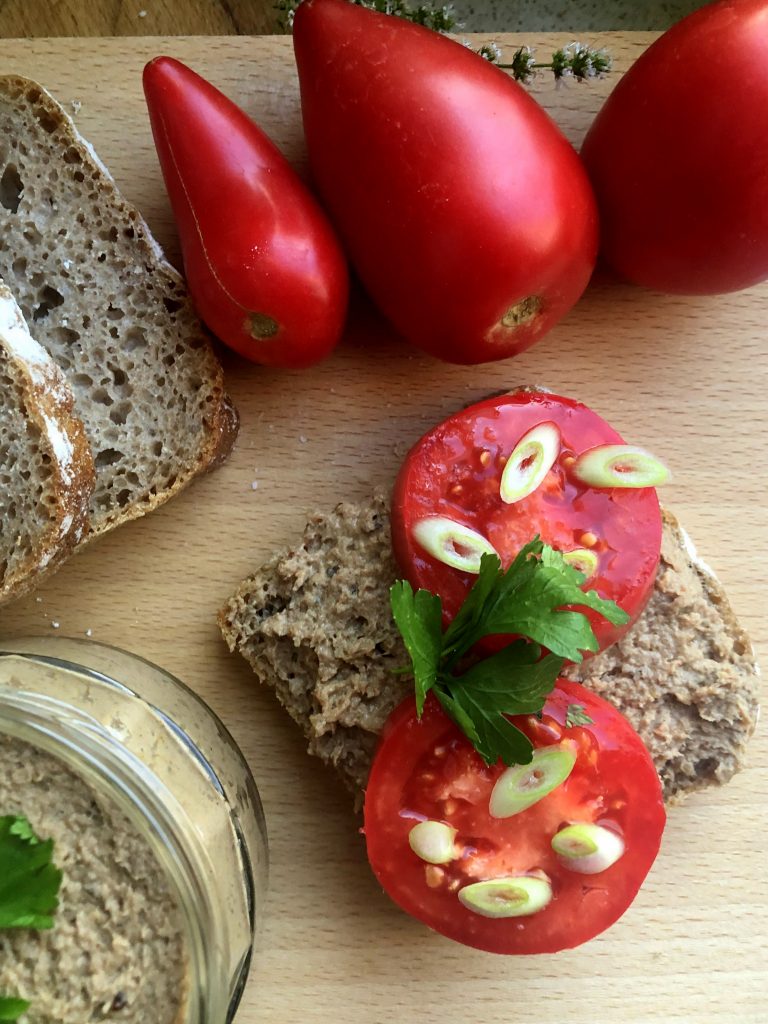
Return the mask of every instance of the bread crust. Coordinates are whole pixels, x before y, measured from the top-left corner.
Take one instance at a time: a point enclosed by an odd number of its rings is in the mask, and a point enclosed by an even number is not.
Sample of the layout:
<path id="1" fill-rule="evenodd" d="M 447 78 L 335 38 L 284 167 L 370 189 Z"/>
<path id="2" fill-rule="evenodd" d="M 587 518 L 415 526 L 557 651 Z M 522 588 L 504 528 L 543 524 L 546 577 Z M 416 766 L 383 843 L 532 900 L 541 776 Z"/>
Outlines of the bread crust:
<path id="1" fill-rule="evenodd" d="M 93 490 L 95 475 L 91 452 L 82 422 L 74 415 L 74 399 L 63 374 L 41 346 L 30 337 L 25 321 L 9 289 L 0 281 L 0 343 L 23 394 L 27 418 L 39 431 L 39 443 L 50 461 L 52 472 L 50 486 L 55 500 L 46 508 L 49 512 L 47 529 L 36 540 L 32 553 L 2 578 L 0 586 L 0 603 L 22 595 L 37 586 L 42 576 L 52 573 L 78 544 L 87 526 L 90 496 Z"/>
<path id="2" fill-rule="evenodd" d="M 230 452 L 238 432 L 239 419 L 225 388 L 223 369 L 213 350 L 210 335 L 197 318 L 187 297 L 179 316 L 185 330 L 182 341 L 193 342 L 203 355 L 205 367 L 202 375 L 211 397 L 204 420 L 205 435 L 195 455 L 188 464 L 175 466 L 172 483 L 157 488 L 156 493 L 148 493 L 140 500 L 112 510 L 97 522 L 92 517 L 77 546 L 82 546 L 111 529 L 154 510 L 184 489 L 198 476 L 223 463 Z M 62 153 L 71 147 L 91 176 L 95 173 L 102 204 L 110 219 L 121 228 L 133 230 L 137 257 L 134 265 L 144 273 L 144 265 L 151 265 L 153 284 L 175 300 L 184 286 L 183 278 L 168 261 L 140 213 L 121 194 L 108 170 L 58 101 L 41 84 L 17 75 L 0 76 L 0 93 L 13 101 L 22 96 L 35 106 L 36 113 L 49 119 L 52 131 L 60 132 L 63 140 Z"/>

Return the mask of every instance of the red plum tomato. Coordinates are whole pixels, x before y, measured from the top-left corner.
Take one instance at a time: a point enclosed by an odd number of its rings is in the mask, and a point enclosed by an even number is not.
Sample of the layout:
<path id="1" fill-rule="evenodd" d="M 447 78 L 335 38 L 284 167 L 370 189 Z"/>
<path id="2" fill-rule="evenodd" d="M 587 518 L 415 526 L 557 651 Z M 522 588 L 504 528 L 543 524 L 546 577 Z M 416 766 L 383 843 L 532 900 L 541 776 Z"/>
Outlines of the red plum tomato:
<path id="1" fill-rule="evenodd" d="M 313 179 L 362 283 L 377 306 L 403 337 L 436 357 L 456 363 L 479 363 L 515 355 L 536 342 L 566 314 L 585 290 L 596 260 L 598 233 L 595 199 L 576 151 L 537 102 L 508 75 L 456 41 L 412 23 L 340 0 L 306 0 L 296 12 L 293 37 L 300 84 L 303 121 Z"/>
<path id="2" fill-rule="evenodd" d="M 739 290 L 768 278 L 768 71 L 768 0 L 726 0 L 703 7 L 681 21 L 651 45 L 620 80 L 593 122 L 583 145 L 582 155 L 594 186 L 600 207 L 603 258 L 616 272 L 630 281 L 669 293 L 714 294 Z"/>

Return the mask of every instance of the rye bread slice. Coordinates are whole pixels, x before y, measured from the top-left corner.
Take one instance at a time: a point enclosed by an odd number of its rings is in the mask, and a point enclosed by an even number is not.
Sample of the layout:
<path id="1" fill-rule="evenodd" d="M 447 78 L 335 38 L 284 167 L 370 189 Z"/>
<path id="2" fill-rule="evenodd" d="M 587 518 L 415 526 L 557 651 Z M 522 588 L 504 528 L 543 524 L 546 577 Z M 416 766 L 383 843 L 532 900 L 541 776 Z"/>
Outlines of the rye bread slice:
<path id="1" fill-rule="evenodd" d="M 0 280 L 0 602 L 22 594 L 38 583 L 41 575 L 56 568 L 81 537 L 87 523 L 89 502 L 94 482 L 93 462 L 82 423 L 73 415 L 73 397 L 60 370 L 44 350 L 32 337 L 10 290 Z"/>
<path id="2" fill-rule="evenodd" d="M 16 76 L 0 77 L 0 269 L 37 338 L 66 375 L 94 454 L 96 480 L 85 541 L 158 506 L 228 454 L 237 431 L 237 417 L 224 390 L 222 369 L 191 306 L 181 277 L 166 260 L 138 212 L 120 194 L 108 172 L 62 108 L 39 84 Z"/>
<path id="3" fill-rule="evenodd" d="M 275 555 L 241 586 L 219 616 L 219 625 L 230 650 L 239 652 L 249 663 L 260 682 L 270 686 L 309 740 L 309 750 L 337 769 L 347 787 L 358 796 L 364 788 L 377 739 L 389 713 L 413 686 L 391 671 L 407 663 L 407 656 L 389 613 L 388 588 L 399 575 L 391 553 L 388 502 L 379 494 L 366 504 L 340 504 L 334 512 L 311 517 L 300 545 Z M 721 586 L 697 556 L 673 515 L 665 511 L 660 572 L 649 605 L 634 628 L 612 648 L 569 673 L 610 700 L 631 720 L 651 752 L 668 800 L 678 799 L 697 789 L 727 781 L 743 766 L 746 744 L 754 728 L 758 711 L 758 673 L 750 641 L 736 620 Z"/>

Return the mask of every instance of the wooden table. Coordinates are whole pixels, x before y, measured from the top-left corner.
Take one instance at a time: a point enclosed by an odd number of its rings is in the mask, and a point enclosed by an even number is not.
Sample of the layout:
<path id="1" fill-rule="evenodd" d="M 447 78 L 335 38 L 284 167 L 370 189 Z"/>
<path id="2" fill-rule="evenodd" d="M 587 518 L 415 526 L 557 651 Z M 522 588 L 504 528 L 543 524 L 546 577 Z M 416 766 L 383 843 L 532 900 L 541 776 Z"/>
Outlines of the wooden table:
<path id="1" fill-rule="evenodd" d="M 275 0 L 55 0 L 0 0 L 0 37 L 123 36 L 194 35 L 264 34 L 279 31 L 280 16 Z"/>
<path id="2" fill-rule="evenodd" d="M 531 380 L 579 397 L 605 415 L 626 436 L 667 457 L 676 478 L 664 495 L 720 575 L 765 661 L 768 536 L 765 507 L 768 286 L 724 298 L 669 298 L 600 278 L 563 324 L 531 351 L 513 361 L 471 369 L 441 365 L 396 342 L 370 316 L 326 364 L 304 373 L 278 373 L 226 358 L 230 387 L 243 416 L 240 439 L 230 463 L 157 513 L 116 531 L 73 560 L 38 593 L 0 611 L 1 635 L 59 632 L 114 643 L 153 659 L 198 689 L 231 728 L 250 761 L 262 793 L 271 835 L 272 877 L 261 949 L 238 1022 L 280 1024 L 566 1024 L 765 1024 L 768 986 L 768 890 L 765 835 L 768 750 L 764 730 L 752 743 L 749 768 L 728 787 L 699 795 L 671 811 L 662 853 L 636 903 L 614 928 L 585 947 L 549 958 L 505 959 L 467 950 L 430 933 L 400 913 L 379 891 L 369 872 L 353 809 L 330 773 L 308 760 L 299 734 L 269 693 L 257 688 L 244 662 L 227 654 L 213 615 L 239 581 L 277 546 L 297 539 L 308 510 L 365 496 L 375 483 L 391 481 L 404 450 L 427 428 L 461 405 L 495 390 Z M 79 101 L 77 121 L 175 259 L 178 253 L 141 94 L 140 70 L 147 59 L 165 51 L 186 60 L 242 104 L 300 166 L 304 166 L 295 75 L 289 39 L 0 40 L 2 67 L 37 77 L 64 102 Z M 544 78 L 533 91 L 576 142 L 617 78 L 558 90 Z M 640 52 L 650 36 L 610 34 L 599 38 L 622 69 Z M 531 39 L 545 52 L 564 38 Z"/>

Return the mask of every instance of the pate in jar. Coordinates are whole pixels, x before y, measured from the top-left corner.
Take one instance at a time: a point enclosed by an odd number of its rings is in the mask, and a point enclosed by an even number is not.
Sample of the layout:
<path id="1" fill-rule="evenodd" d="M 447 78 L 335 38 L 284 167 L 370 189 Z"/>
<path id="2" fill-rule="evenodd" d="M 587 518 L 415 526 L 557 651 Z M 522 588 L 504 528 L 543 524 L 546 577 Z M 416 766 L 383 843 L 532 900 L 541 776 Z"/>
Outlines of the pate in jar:
<path id="1" fill-rule="evenodd" d="M 81 1024 L 112 1020 L 135 1024 L 224 1024 L 233 1019 L 248 972 L 267 877 L 267 842 L 263 813 L 253 777 L 233 739 L 213 712 L 182 683 L 139 657 L 89 641 L 43 638 L 0 643 L 0 815 L 25 817 L 38 837 L 54 840 L 54 863 L 63 872 L 58 908 L 50 932 L 18 928 L 0 931 L 0 995 L 18 997 L 31 1004 L 20 1019 L 25 1024 Z"/>

